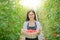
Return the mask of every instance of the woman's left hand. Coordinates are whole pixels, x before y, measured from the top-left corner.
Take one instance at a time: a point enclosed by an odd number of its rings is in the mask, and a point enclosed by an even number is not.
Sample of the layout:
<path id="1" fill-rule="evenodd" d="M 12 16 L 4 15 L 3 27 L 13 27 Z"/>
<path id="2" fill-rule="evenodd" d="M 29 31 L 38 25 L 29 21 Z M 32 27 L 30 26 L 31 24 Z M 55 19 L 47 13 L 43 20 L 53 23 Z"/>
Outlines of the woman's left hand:
<path id="1" fill-rule="evenodd" d="M 32 34 L 38 35 L 42 32 L 41 31 L 39 28 L 39 30 L 35 30 L 37 31 Z"/>

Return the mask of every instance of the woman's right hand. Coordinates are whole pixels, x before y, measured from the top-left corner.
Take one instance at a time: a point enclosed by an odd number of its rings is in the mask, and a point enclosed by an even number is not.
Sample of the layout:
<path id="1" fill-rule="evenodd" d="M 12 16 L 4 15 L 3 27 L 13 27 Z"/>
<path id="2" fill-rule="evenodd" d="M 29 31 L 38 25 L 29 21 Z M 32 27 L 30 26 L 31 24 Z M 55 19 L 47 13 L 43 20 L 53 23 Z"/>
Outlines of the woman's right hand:
<path id="1" fill-rule="evenodd" d="M 25 34 L 25 30 L 21 29 L 21 34 Z"/>
<path id="2" fill-rule="evenodd" d="M 26 34 L 29 35 L 28 31 L 27 33 L 26 30 L 21 29 L 21 34 L 26 35 Z"/>

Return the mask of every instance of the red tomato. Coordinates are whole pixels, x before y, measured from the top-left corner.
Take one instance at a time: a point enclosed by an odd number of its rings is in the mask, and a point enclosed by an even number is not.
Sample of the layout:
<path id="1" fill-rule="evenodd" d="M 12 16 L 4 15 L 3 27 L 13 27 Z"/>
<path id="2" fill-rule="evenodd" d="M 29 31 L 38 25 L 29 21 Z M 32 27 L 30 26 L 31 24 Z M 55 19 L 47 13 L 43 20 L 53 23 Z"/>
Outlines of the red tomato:
<path id="1" fill-rule="evenodd" d="M 31 33 L 36 32 L 36 30 L 27 30 L 27 32 Z"/>

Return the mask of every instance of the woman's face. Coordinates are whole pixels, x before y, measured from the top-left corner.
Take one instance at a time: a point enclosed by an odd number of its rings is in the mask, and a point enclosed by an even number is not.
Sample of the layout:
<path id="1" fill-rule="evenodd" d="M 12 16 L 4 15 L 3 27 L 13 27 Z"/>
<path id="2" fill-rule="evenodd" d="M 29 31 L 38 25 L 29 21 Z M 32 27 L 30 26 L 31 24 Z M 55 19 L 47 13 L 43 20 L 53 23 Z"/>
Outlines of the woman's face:
<path id="1" fill-rule="evenodd" d="M 32 12 L 31 11 L 28 15 L 28 16 L 30 20 L 34 19 L 34 13 Z"/>

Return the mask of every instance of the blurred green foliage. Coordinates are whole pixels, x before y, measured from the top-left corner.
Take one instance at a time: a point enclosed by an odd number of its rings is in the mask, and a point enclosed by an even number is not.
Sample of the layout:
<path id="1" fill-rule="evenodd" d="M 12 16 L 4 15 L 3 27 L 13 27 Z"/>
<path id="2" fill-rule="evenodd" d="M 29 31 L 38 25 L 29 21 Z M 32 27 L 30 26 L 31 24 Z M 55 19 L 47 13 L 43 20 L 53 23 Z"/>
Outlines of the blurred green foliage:
<path id="1" fill-rule="evenodd" d="M 60 28 L 60 0 L 47 0 L 43 7 L 37 10 L 39 11 L 37 12 L 39 17 L 38 17 L 40 22 L 41 22 L 43 29 L 44 36 L 46 37 L 46 40 L 60 40 L 60 30 L 59 32 Z"/>
<path id="2" fill-rule="evenodd" d="M 20 29 L 21 29 L 23 25 L 23 21 L 24 22 L 26 18 L 26 14 L 29 9 L 24 7 L 19 4 L 19 1 L 21 0 L 0 0 L 0 40 L 20 40 Z M 44 6 L 37 9 L 36 11 L 38 18 L 38 19 L 40 22 L 42 26 L 43 30 L 44 38 L 45 36 L 46 40 L 60 40 L 60 0 L 47 0 L 44 5 Z"/>
<path id="3" fill-rule="evenodd" d="M 0 40 L 18 40 L 20 36 L 20 19 L 17 12 L 18 9 L 16 8 L 18 7 L 17 4 L 18 0 L 17 1 L 15 0 L 0 0 Z"/>

